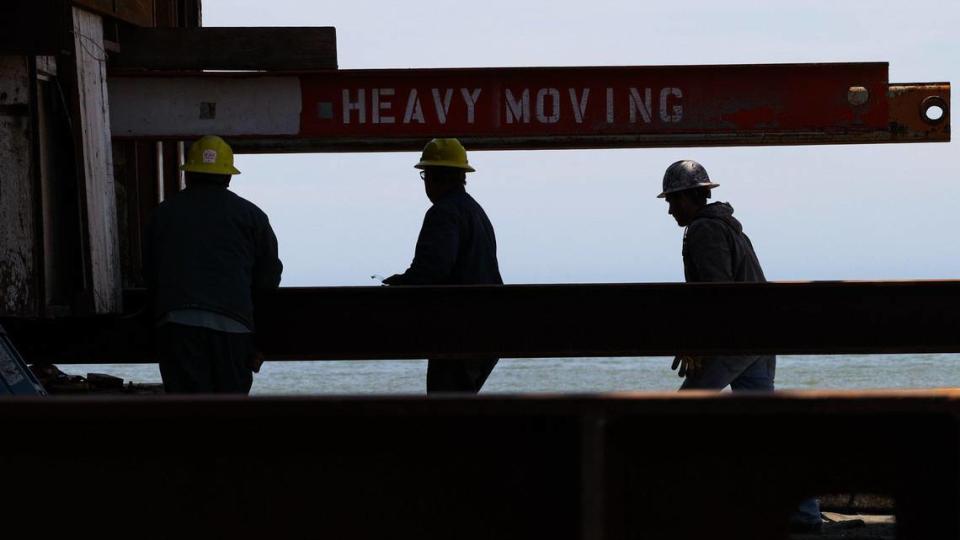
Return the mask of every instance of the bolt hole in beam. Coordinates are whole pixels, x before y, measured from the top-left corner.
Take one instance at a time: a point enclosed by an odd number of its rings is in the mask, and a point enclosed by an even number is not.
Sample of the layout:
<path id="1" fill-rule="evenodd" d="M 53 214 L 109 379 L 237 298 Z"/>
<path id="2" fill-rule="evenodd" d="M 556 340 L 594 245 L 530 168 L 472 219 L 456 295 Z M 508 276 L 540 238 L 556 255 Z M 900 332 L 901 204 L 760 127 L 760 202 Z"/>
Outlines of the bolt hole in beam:
<path id="1" fill-rule="evenodd" d="M 939 121 L 942 117 L 944 112 L 942 108 L 938 106 L 932 106 L 925 111 L 925 116 L 928 120 L 933 121 Z"/>
<path id="2" fill-rule="evenodd" d="M 924 121 L 933 124 L 937 124 L 943 121 L 946 116 L 947 110 L 947 105 L 945 100 L 938 96 L 931 96 L 924 99 L 921 103 L 921 115 Z"/>

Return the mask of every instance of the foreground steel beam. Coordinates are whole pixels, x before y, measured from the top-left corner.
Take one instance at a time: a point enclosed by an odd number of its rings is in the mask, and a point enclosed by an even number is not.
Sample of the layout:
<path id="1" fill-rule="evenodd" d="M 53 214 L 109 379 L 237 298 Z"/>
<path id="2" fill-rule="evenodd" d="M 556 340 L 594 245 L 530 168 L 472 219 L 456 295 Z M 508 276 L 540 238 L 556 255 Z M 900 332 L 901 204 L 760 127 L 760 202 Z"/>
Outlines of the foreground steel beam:
<path id="1" fill-rule="evenodd" d="M 950 83 L 889 84 L 887 63 L 804 64 L 631 67 L 348 70 L 284 75 L 257 73 L 114 76 L 110 82 L 112 132 L 115 137 L 189 139 L 213 132 L 227 137 L 242 152 L 375 151 L 420 149 L 425 140 L 437 136 L 460 136 L 470 149 L 524 149 L 818 144 L 949 141 Z"/>
<path id="2" fill-rule="evenodd" d="M 291 537 L 352 538 L 620 540 L 624 539 L 727 540 L 786 540 L 789 515 L 801 499 L 815 494 L 861 492 L 891 495 L 896 500 L 897 538 L 908 540 L 960 538 L 959 393 L 952 391 L 868 393 L 786 393 L 744 396 L 708 393 L 555 397 L 315 399 L 172 398 L 168 399 L 0 399 L 0 425 L 9 436 L 0 442 L 0 463 L 8 489 L 0 490 L 0 502 L 7 516 L 42 525 L 43 536 L 169 538 L 187 536 L 287 538 Z M 97 518 L 109 508 L 109 529 Z M 79 474 L 90 481 L 67 481 Z"/>
<path id="3" fill-rule="evenodd" d="M 956 306 L 960 303 L 960 281 L 923 282 L 836 282 L 737 284 L 513 285 L 506 286 L 286 288 L 259 303 L 257 321 L 261 347 L 270 359 L 392 359 L 455 356 L 550 357 L 612 356 L 657 356 L 681 353 L 735 353 L 740 352 L 810 354 L 841 353 L 911 353 L 960 352 L 960 334 L 957 330 Z M 150 326 L 134 318 L 68 318 L 50 321 L 0 320 L 25 358 L 30 362 L 79 363 L 153 362 Z M 143 291 L 127 293 L 131 311 L 143 303 Z M 692 329 L 686 322 L 693 318 L 705 322 Z"/>

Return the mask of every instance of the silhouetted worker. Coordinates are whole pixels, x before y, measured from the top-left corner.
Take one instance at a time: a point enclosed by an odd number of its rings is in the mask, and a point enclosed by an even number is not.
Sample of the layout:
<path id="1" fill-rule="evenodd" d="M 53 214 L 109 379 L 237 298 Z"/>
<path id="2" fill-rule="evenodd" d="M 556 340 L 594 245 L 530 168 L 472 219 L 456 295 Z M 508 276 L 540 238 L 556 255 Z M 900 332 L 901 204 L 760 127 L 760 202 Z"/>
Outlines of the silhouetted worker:
<path id="1" fill-rule="evenodd" d="M 673 216 L 679 226 L 686 227 L 683 239 L 682 255 L 686 282 L 766 282 L 765 277 L 754 249 L 741 224 L 733 215 L 733 206 L 724 202 L 707 203 L 713 189 L 720 185 L 712 182 L 703 166 L 693 160 L 682 160 L 674 163 L 668 167 L 663 178 L 663 189 L 658 197 L 665 198 L 669 205 L 669 214 Z M 681 355 L 674 359 L 672 369 L 679 369 L 679 375 L 685 378 L 680 390 L 699 389 L 722 389 L 729 385 L 733 391 L 754 390 L 773 391 L 776 366 L 776 355 L 745 355 L 697 356 Z M 797 530 L 819 530 L 821 523 L 818 503 L 815 498 L 803 502 L 791 519 L 791 526 Z"/>
<path id="2" fill-rule="evenodd" d="M 153 301 L 161 376 L 167 393 L 248 393 L 262 359 L 254 343 L 254 293 L 274 289 L 280 284 L 282 269 L 276 237 L 265 214 L 257 206 L 228 190 L 232 175 L 241 173 L 235 168 L 232 149 L 219 137 L 205 136 L 190 146 L 187 161 L 181 168 L 186 174 L 186 189 L 174 195 L 158 207 L 147 229 L 143 257 L 145 279 Z"/>
<path id="3" fill-rule="evenodd" d="M 433 204 L 426 213 L 416 246 L 413 262 L 404 273 L 391 276 L 382 282 L 388 285 L 502 284 L 496 253 L 496 241 L 493 227 L 483 209 L 465 190 L 466 173 L 476 171 L 469 165 L 465 149 L 457 139 L 432 139 L 424 148 L 421 159 L 414 167 L 420 169 L 427 197 Z M 427 392 L 479 392 L 485 381 L 496 365 L 498 358 L 479 358 L 475 359 L 430 359 L 428 363 Z"/>

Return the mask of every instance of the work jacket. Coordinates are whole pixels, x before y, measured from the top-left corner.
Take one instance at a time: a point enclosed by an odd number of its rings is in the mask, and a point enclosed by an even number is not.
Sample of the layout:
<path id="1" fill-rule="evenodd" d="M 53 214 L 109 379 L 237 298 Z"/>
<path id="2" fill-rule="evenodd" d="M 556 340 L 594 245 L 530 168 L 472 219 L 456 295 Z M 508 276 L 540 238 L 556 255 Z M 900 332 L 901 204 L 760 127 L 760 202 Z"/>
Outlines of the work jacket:
<path id="1" fill-rule="evenodd" d="M 493 227 L 481 206 L 464 190 L 459 189 L 446 194 L 436 201 L 426 213 L 416 246 L 414 258 L 409 268 L 402 274 L 397 274 L 383 281 L 389 285 L 497 284 L 503 283 L 499 270 L 496 252 L 496 240 Z"/>
<path id="2" fill-rule="evenodd" d="M 733 217 L 733 207 L 727 203 L 719 202 L 704 206 L 686 229 L 683 242 L 683 257 L 686 282 L 766 282 L 765 277 L 750 240 L 743 232 L 742 224 Z M 752 355 L 700 356 L 701 359 L 711 361 L 705 365 L 705 372 L 694 377 L 693 381 L 702 381 L 691 388 L 710 388 L 709 384 L 703 386 L 703 381 L 710 380 L 718 374 L 725 371 L 737 375 L 730 384 L 734 384 L 744 371 L 752 370 L 753 385 L 757 383 L 758 372 L 769 379 L 762 388 L 773 390 L 775 374 L 775 355 Z M 692 382 L 689 375 L 685 387 Z M 756 371 L 753 366 L 761 366 Z"/>
<path id="3" fill-rule="evenodd" d="M 683 241 L 683 257 L 685 278 L 687 282 L 766 282 L 765 277 L 750 240 L 743 232 L 742 224 L 733 216 L 733 207 L 727 203 L 717 202 L 703 207 L 686 229 Z"/>
<path id="4" fill-rule="evenodd" d="M 188 309 L 206 310 L 233 317 L 253 329 L 253 296 L 256 291 L 275 289 L 279 285 L 283 266 L 278 257 L 277 240 L 266 215 L 255 205 L 223 187 L 203 184 L 191 186 L 174 195 L 158 207 L 146 230 L 143 255 L 144 278 L 154 300 L 154 315 L 159 317 L 173 310 Z"/>

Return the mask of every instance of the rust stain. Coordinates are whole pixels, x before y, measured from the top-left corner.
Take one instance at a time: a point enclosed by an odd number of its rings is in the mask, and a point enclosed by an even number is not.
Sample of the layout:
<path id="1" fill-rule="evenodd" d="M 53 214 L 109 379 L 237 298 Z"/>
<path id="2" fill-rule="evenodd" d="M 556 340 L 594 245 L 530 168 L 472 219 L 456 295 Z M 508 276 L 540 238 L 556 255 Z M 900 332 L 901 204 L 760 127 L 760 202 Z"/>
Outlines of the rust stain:
<path id="1" fill-rule="evenodd" d="M 738 129 L 756 129 L 773 128 L 777 126 L 777 112 L 775 108 L 771 106 L 763 106 L 759 107 L 743 109 L 725 113 L 721 115 L 722 122 L 730 122 Z"/>
<path id="2" fill-rule="evenodd" d="M 920 84 L 889 84 L 887 95 L 889 106 L 891 136 L 892 140 L 927 140 L 950 141 L 950 83 L 922 83 Z M 925 106 L 936 105 L 942 108 L 943 114 L 940 119 L 933 121 L 924 118 Z"/>

